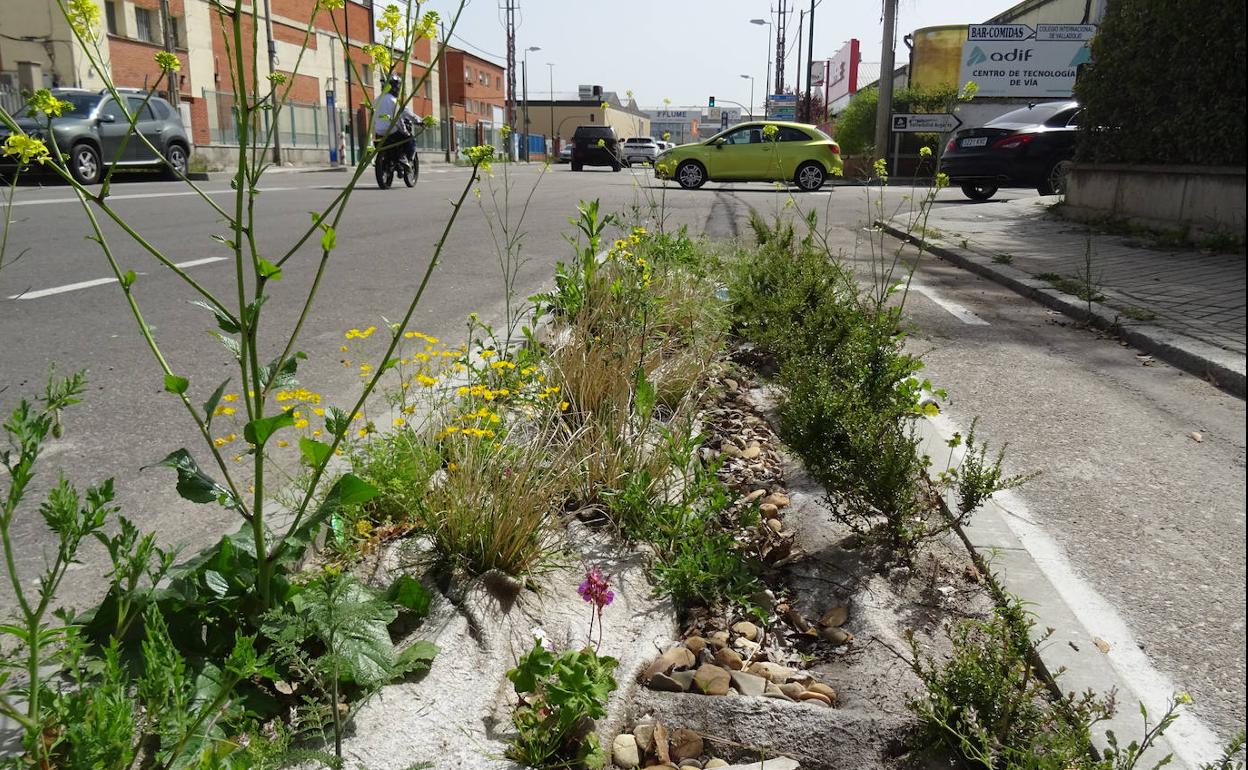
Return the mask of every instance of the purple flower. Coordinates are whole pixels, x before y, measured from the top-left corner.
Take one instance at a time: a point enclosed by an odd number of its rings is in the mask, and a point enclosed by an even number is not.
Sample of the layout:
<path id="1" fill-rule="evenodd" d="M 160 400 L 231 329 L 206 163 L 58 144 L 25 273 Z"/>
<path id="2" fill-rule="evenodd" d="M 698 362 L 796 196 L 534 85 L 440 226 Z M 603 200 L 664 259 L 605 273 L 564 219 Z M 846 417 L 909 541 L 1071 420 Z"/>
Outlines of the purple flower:
<path id="1" fill-rule="evenodd" d="M 587 571 L 585 579 L 578 588 L 578 592 L 584 601 L 593 603 L 599 612 L 606 606 L 612 603 L 615 593 L 609 589 L 609 576 L 604 576 L 598 567 L 593 567 Z"/>

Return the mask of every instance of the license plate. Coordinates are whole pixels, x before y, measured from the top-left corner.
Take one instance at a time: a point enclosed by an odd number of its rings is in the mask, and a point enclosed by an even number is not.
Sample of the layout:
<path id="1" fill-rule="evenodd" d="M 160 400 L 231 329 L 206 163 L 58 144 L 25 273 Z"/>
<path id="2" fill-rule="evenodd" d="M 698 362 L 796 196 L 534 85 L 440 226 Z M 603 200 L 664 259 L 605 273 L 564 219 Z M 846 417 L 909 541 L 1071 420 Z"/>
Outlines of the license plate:
<path id="1" fill-rule="evenodd" d="M 979 137 L 975 138 L 969 138 L 961 140 L 961 145 L 963 148 L 976 147 L 981 147 L 986 146 L 988 138 L 986 137 Z"/>

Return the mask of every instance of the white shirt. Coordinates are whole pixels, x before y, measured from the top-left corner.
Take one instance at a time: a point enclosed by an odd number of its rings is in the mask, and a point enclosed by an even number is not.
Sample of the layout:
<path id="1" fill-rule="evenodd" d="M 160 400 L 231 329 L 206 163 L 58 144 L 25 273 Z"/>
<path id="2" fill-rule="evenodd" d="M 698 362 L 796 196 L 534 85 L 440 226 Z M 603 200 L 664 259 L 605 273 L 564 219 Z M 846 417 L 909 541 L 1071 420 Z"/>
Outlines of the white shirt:
<path id="1" fill-rule="evenodd" d="M 405 105 L 401 112 L 396 112 L 398 99 L 388 91 L 378 98 L 374 105 L 373 131 L 375 135 L 385 135 L 389 133 L 394 121 L 405 115 L 415 122 L 419 122 L 419 118 L 409 109 Z"/>

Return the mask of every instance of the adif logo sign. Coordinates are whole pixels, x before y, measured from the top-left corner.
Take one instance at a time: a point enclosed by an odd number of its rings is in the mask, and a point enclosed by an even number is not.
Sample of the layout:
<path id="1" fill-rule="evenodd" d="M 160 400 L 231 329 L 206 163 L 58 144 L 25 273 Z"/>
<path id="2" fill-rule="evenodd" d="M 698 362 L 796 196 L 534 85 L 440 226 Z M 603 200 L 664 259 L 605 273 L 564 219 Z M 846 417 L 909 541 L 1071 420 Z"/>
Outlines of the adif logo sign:
<path id="1" fill-rule="evenodd" d="M 1032 48 L 1015 48 L 1010 51 L 996 51 L 987 55 L 979 46 L 975 46 L 966 62 L 967 66 L 973 66 L 987 61 L 998 62 L 1025 62 L 1031 60 L 1034 52 Z"/>

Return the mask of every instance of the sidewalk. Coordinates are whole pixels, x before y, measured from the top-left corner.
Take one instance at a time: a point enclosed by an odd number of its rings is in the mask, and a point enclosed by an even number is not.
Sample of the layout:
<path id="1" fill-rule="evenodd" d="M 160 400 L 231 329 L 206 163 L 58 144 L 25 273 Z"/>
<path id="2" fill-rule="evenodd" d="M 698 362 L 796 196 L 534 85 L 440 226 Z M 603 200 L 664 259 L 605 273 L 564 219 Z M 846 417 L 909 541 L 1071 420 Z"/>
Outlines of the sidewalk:
<path id="1" fill-rule="evenodd" d="M 1239 396 L 1245 396 L 1245 254 L 1220 254 L 1161 246 L 1152 237 L 1105 234 L 1064 219 L 1049 210 L 1059 197 L 1047 196 L 980 204 L 941 197 L 932 207 L 926 226 L 926 246 L 936 255 L 1000 283 L 1025 296 L 1098 327 L 1115 329 L 1128 343 L 1193 374 L 1211 379 L 1215 384 Z M 901 215 L 883 225 L 891 235 L 907 239 L 907 220 Z M 1076 295 L 1089 285 L 1094 289 L 1090 318 L 1086 300 Z M 1087 281 L 1087 251 L 1091 249 L 1091 281 Z M 922 235 L 915 224 L 911 241 Z"/>

